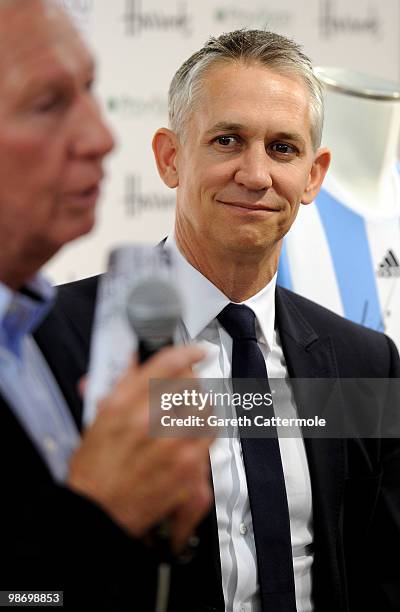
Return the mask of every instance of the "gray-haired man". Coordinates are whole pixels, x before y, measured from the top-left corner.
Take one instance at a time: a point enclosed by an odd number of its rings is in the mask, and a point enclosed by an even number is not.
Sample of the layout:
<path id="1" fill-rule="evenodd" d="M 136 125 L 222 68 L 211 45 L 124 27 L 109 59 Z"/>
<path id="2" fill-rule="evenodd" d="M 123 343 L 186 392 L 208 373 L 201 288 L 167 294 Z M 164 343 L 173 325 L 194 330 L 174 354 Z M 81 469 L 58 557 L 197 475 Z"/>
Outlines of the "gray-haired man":
<path id="1" fill-rule="evenodd" d="M 184 338 L 202 343 L 210 355 L 207 363 L 198 367 L 201 377 L 268 377 L 336 378 L 341 377 L 386 378 L 399 375 L 398 353 L 389 338 L 355 325 L 306 300 L 276 286 L 276 272 L 283 237 L 293 224 L 300 204 L 312 204 L 329 166 L 330 152 L 320 146 L 323 111 L 321 89 L 308 59 L 295 43 L 276 34 L 260 31 L 235 31 L 211 40 L 180 67 L 170 87 L 170 128 L 159 128 L 152 143 L 161 179 L 177 192 L 176 231 L 166 241 L 178 255 L 177 279 L 186 303 L 183 331 Z M 269 440 L 219 439 L 210 451 L 216 507 L 201 527 L 202 541 L 200 552 L 193 565 L 175 572 L 171 610 L 255 612 L 325 612 L 392 611 L 400 609 L 400 567 L 396 559 L 399 548 L 399 490 L 400 456 L 397 444 L 378 440 L 304 439 L 300 435 L 273 443 Z M 71 313 L 91 311 L 95 281 L 87 281 L 65 291 L 65 308 Z M 288 391 L 292 414 L 302 413 L 304 405 Z M 384 410 L 382 397 L 373 397 L 377 413 Z M 82 321 L 80 333 L 87 338 L 90 329 Z"/>

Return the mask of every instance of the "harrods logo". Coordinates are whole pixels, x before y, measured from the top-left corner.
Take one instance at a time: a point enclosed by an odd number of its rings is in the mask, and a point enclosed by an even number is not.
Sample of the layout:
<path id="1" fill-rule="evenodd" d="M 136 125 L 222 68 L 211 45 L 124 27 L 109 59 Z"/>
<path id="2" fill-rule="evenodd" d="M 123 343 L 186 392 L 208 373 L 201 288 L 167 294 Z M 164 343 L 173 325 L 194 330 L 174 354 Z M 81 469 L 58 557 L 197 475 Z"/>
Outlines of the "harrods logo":
<path id="1" fill-rule="evenodd" d="M 127 217 L 133 217 L 148 212 L 152 212 L 173 210 L 175 205 L 175 198 L 174 194 L 170 195 L 166 195 L 159 192 L 146 192 L 142 190 L 141 179 L 140 175 L 136 174 L 128 174 L 125 179 L 125 189 L 124 204 Z"/>
<path id="2" fill-rule="evenodd" d="M 129 94 L 124 94 L 120 95 L 112 95 L 107 98 L 106 103 L 107 109 L 112 113 L 122 119 L 140 119 L 149 116 L 167 116 L 167 100 L 161 97 L 155 96 L 147 98 L 142 98 L 137 96 L 133 96 Z"/>
<path id="3" fill-rule="evenodd" d="M 275 29 L 287 27 L 292 20 L 292 15 L 289 11 L 277 10 L 271 10 L 262 5 L 243 8 L 239 7 L 234 7 L 230 5 L 225 5 L 216 8 L 214 12 L 214 19 L 222 24 L 229 24 L 230 26 L 245 27 L 265 27 L 271 29 Z"/>
<path id="4" fill-rule="evenodd" d="M 179 33 L 188 37 L 191 33 L 191 18 L 188 11 L 188 4 L 185 2 L 178 2 L 175 13 L 168 9 L 162 10 L 142 10 L 142 5 L 141 0 L 125 0 L 125 11 L 123 17 L 127 36 L 137 36 L 144 32 L 155 31 L 169 33 Z"/>
<path id="5" fill-rule="evenodd" d="M 320 16 L 319 20 L 321 33 L 324 38 L 332 38 L 341 34 L 362 35 L 367 35 L 377 38 L 381 35 L 381 22 L 377 7 L 370 4 L 366 6 L 364 14 L 348 13 L 341 12 L 338 5 L 337 0 L 320 0 Z M 354 11 L 358 5 L 348 3 L 349 10 Z"/>

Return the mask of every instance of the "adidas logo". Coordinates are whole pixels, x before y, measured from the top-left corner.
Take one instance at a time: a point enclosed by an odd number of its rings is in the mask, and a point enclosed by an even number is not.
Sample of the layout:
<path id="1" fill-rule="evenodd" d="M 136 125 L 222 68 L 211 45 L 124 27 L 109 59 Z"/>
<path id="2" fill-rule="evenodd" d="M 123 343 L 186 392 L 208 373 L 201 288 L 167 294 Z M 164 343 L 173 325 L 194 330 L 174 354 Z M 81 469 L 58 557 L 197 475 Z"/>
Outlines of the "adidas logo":
<path id="1" fill-rule="evenodd" d="M 379 264 L 377 272 L 377 277 L 383 277 L 387 278 L 392 277 L 400 277 L 400 264 L 392 249 L 389 249 L 384 257 L 383 261 Z"/>

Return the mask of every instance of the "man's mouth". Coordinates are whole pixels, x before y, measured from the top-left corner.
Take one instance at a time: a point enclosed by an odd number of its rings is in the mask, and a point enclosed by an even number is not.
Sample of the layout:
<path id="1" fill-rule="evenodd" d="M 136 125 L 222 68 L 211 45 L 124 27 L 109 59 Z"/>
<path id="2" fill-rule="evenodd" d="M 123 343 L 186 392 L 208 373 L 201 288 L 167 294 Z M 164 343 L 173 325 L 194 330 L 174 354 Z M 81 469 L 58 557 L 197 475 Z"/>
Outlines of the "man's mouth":
<path id="1" fill-rule="evenodd" d="M 240 209 L 245 209 L 250 211 L 273 212 L 277 212 L 278 208 L 268 205 L 260 203 L 254 203 L 239 201 L 230 201 L 216 200 L 221 204 L 229 206 Z"/>
<path id="2" fill-rule="evenodd" d="M 66 197 L 68 201 L 78 208 L 83 209 L 88 209 L 93 208 L 96 204 L 100 194 L 100 189 L 99 184 L 97 184 L 77 192 L 69 193 Z"/>
<path id="3" fill-rule="evenodd" d="M 99 175 L 96 179 L 86 183 L 86 185 L 83 184 L 82 187 L 69 192 L 66 195 L 67 199 L 74 201 L 77 205 L 89 207 L 95 205 L 98 198 L 100 194 L 100 185 L 104 174 Z"/>

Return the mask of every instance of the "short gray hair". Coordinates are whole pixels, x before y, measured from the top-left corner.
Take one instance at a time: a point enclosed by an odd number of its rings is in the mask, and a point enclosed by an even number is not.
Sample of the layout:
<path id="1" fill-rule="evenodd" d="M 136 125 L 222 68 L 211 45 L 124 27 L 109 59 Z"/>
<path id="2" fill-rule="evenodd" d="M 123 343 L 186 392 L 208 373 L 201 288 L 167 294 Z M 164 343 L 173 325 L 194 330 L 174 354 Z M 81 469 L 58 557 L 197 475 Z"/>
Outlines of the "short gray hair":
<path id="1" fill-rule="evenodd" d="M 293 41 L 285 37 L 269 31 L 243 29 L 223 34 L 218 37 L 211 37 L 202 48 L 186 60 L 178 70 L 174 76 L 169 89 L 169 120 L 171 129 L 180 136 L 184 137 L 191 112 L 198 98 L 202 88 L 205 74 L 209 68 L 218 63 L 236 62 L 246 64 L 257 63 L 285 75 L 293 75 L 302 79 L 310 94 L 310 112 L 311 134 L 312 143 L 315 150 L 320 146 L 322 134 L 324 107 L 322 85 L 313 71 L 311 60 L 303 53 L 300 46 Z"/>

